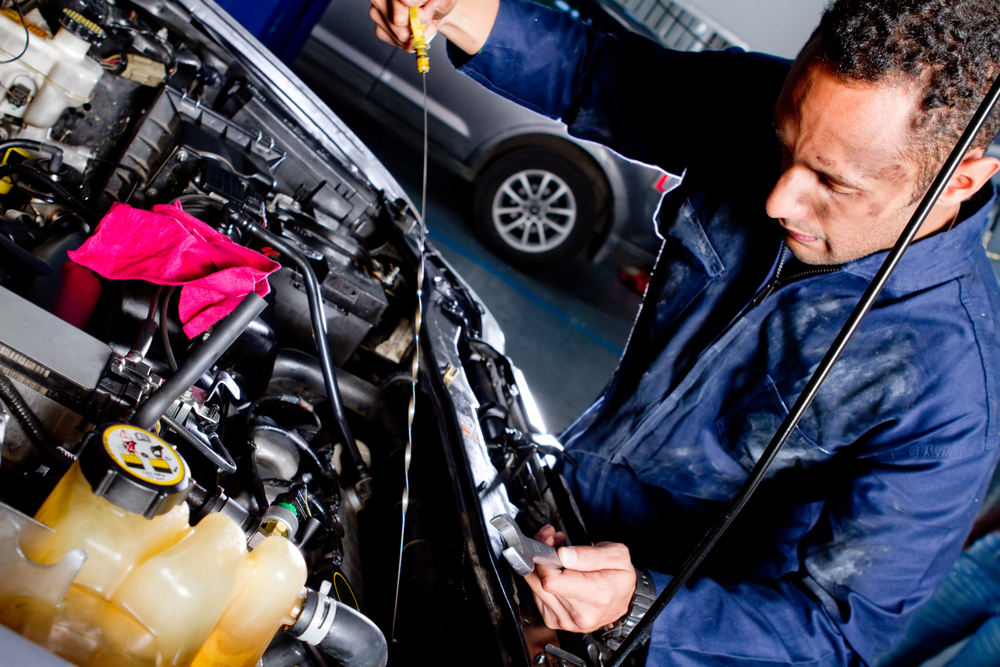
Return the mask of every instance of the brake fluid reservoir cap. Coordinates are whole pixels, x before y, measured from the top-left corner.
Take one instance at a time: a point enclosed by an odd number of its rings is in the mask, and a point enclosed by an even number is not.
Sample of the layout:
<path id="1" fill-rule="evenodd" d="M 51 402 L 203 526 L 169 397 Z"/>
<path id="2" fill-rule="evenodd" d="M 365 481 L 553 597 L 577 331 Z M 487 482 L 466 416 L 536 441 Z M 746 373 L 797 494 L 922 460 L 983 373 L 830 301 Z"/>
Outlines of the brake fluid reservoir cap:
<path id="1" fill-rule="evenodd" d="M 185 499 L 192 485 L 186 464 L 173 447 L 155 435 L 144 430 L 127 424 L 110 424 L 98 428 L 91 432 L 79 458 L 82 473 L 91 486 L 93 492 L 125 510 L 148 518 L 167 513 Z"/>

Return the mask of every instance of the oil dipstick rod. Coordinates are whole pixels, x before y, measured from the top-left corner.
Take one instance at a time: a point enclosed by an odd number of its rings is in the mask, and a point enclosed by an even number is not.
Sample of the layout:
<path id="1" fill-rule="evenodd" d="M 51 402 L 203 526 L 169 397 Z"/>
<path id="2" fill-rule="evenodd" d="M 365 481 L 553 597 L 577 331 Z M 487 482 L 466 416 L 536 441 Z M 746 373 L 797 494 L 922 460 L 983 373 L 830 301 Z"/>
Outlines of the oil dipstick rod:
<path id="1" fill-rule="evenodd" d="M 409 472 L 413 449 L 413 426 L 416 413 L 417 387 L 421 358 L 421 332 L 423 316 L 423 289 L 425 270 L 425 250 L 427 230 L 425 221 L 428 173 L 428 115 L 427 74 L 429 70 L 428 46 L 424 25 L 420 23 L 418 16 L 419 7 L 409 7 L 409 17 L 418 71 L 422 75 L 423 93 L 423 144 L 421 206 L 417 221 L 418 260 L 416 286 L 417 302 L 413 326 L 414 350 L 411 368 L 411 393 L 407 416 L 407 442 L 404 452 L 404 487 L 400 505 L 401 510 L 400 541 L 395 597 L 390 640 L 395 640 L 395 626 L 397 617 L 405 542 L 406 522 L 410 490 Z"/>
<path id="2" fill-rule="evenodd" d="M 861 322 L 871 308 L 907 249 L 951 179 L 1000 98 L 1000 77 L 997 77 L 971 121 L 910 220 L 843 327 L 742 486 L 723 513 L 694 550 L 678 572 L 611 658 L 608 667 L 621 667 L 630 652 L 650 637 L 653 623 L 681 587 L 685 584 L 740 512 L 765 476 L 769 467 L 814 398 Z"/>

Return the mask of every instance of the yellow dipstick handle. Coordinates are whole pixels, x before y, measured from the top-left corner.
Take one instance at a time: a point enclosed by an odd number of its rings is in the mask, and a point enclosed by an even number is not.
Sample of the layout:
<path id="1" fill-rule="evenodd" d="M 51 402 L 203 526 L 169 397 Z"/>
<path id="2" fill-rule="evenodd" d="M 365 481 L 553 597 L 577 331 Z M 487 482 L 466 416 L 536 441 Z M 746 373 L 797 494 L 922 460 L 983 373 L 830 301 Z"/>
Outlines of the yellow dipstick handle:
<path id="1" fill-rule="evenodd" d="M 429 59 L 427 53 L 429 46 L 426 41 L 425 30 L 423 25 L 418 21 L 418 7 L 409 7 L 409 14 L 410 24 L 414 42 L 413 46 L 416 52 L 417 68 L 419 73 L 427 73 L 429 70 Z"/>

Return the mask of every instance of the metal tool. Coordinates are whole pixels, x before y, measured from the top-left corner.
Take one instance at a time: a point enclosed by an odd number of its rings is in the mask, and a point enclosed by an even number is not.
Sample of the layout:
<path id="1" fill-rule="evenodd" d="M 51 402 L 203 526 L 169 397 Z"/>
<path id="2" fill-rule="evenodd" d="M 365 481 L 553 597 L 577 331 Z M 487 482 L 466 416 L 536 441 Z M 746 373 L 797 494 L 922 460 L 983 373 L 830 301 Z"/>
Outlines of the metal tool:
<path id="1" fill-rule="evenodd" d="M 502 553 L 517 574 L 524 576 L 532 572 L 536 563 L 562 569 L 556 548 L 525 536 L 509 514 L 501 514 L 496 516 L 491 520 L 491 524 L 496 528 L 509 546 Z"/>
<path id="2" fill-rule="evenodd" d="M 409 11 L 410 24 L 417 56 L 417 70 L 422 74 L 423 90 L 423 149 L 421 203 L 418 215 L 418 261 L 416 287 L 417 303 L 413 326 L 414 336 L 414 352 L 411 369 L 411 394 L 407 416 L 407 442 L 404 452 L 404 489 L 401 501 L 401 516 L 400 541 L 395 598 L 392 623 L 391 640 L 395 641 L 395 626 L 398 610 L 399 595 L 402 572 L 402 563 L 405 544 L 406 517 L 408 508 L 410 490 L 409 473 L 413 448 L 413 427 L 416 411 L 417 385 L 421 360 L 420 352 L 421 340 L 420 336 L 423 317 L 423 287 L 425 271 L 425 254 L 427 230 L 425 221 L 428 172 L 428 104 L 426 75 L 429 69 L 429 62 L 424 27 L 417 18 L 418 8 L 412 7 Z"/>

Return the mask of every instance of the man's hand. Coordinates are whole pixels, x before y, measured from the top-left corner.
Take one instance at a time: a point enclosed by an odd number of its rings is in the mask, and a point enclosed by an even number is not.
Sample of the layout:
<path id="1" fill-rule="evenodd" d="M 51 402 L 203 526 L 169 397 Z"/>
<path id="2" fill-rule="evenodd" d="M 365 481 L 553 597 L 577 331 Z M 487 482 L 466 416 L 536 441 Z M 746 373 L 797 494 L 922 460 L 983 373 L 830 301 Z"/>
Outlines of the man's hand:
<path id="1" fill-rule="evenodd" d="M 627 547 L 623 544 L 603 542 L 593 547 L 564 547 L 565 535 L 546 525 L 534 539 L 559 548 L 559 557 L 565 569 L 561 570 L 537 564 L 534 571 L 525 577 L 534 594 L 536 602 L 548 627 L 579 633 L 592 632 L 619 619 L 627 613 L 636 585 L 636 576 Z"/>
<path id="2" fill-rule="evenodd" d="M 417 18 L 425 26 L 426 36 L 429 41 L 439 30 L 454 44 L 470 55 L 477 53 L 485 43 L 492 29 L 499 7 L 499 0 L 462 0 L 461 6 L 458 0 L 371 0 L 370 16 L 376 27 L 376 34 L 381 40 L 407 50 L 412 50 L 412 34 L 409 22 L 409 10 L 411 6 L 420 7 Z"/>

